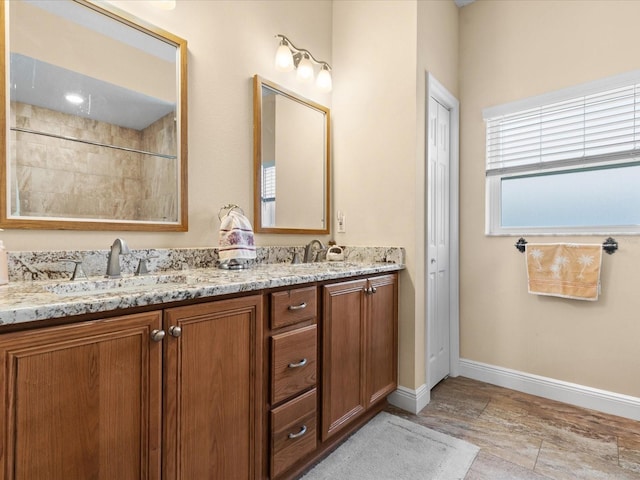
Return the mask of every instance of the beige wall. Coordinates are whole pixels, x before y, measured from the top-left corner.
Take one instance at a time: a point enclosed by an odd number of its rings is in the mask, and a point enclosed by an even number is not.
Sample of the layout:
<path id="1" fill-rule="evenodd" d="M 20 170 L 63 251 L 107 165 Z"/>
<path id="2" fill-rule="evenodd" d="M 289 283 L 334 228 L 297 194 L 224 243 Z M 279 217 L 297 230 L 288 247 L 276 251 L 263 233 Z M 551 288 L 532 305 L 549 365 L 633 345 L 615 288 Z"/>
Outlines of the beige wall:
<path id="1" fill-rule="evenodd" d="M 450 1 L 341 1 L 334 3 L 333 21 L 334 37 L 334 90 L 333 99 L 334 139 L 334 211 L 341 210 L 346 214 L 347 233 L 334 235 L 339 244 L 358 245 L 400 245 L 407 249 L 407 270 L 400 276 L 400 337 L 399 380 L 401 385 L 413 389 L 425 384 L 424 333 L 424 217 L 425 188 L 424 165 L 425 138 L 424 134 L 426 71 L 430 71 L 455 95 L 457 88 L 457 7 Z"/>
<path id="2" fill-rule="evenodd" d="M 174 11 L 163 11 L 152 6 L 150 2 L 122 0 L 111 2 L 116 6 L 188 41 L 189 57 L 189 231 L 184 233 L 29 231 L 14 230 L 1 232 L 7 250 L 51 250 L 72 248 L 83 249 L 107 248 L 116 236 L 124 237 L 131 248 L 149 248 L 217 246 L 218 211 L 224 204 L 232 202 L 241 205 L 250 217 L 253 203 L 253 162 L 252 75 L 258 74 L 321 104 L 331 106 L 331 94 L 320 94 L 315 86 L 299 84 L 293 73 L 276 72 L 273 63 L 277 43 L 274 34 L 285 33 L 300 47 L 309 49 L 317 58 L 331 62 L 331 34 L 332 2 L 328 0 L 290 1 L 222 1 L 179 0 Z M 299 245 L 309 241 L 309 236 L 288 236 L 262 235 L 257 238 L 258 245 L 288 244 Z"/>
<path id="3" fill-rule="evenodd" d="M 414 388 L 416 372 L 415 292 L 414 285 L 416 191 L 415 186 L 416 160 L 415 156 L 417 107 L 416 102 L 416 3 L 387 1 L 363 2 L 356 0 L 334 2 L 334 93 L 333 97 L 334 149 L 334 211 L 341 210 L 346 216 L 346 234 L 335 234 L 338 244 L 359 245 L 397 245 L 406 247 L 408 268 L 401 276 L 400 288 L 399 367 L 400 384 Z"/>
<path id="4" fill-rule="evenodd" d="M 434 74 L 453 94 L 457 94 L 458 10 L 451 0 L 422 1 L 410 0 L 370 1 L 217 1 L 179 0 L 174 11 L 157 10 L 145 2 L 116 1 L 111 3 L 189 41 L 189 229 L 188 233 L 101 232 L 5 231 L 2 235 L 9 250 L 47 250 L 67 248 L 106 248 L 117 234 L 126 238 L 131 248 L 216 246 L 218 224 L 217 211 L 229 201 L 241 205 L 250 216 L 253 198 L 252 175 L 252 102 L 251 77 L 256 73 L 316 102 L 332 107 L 333 149 L 333 226 L 337 209 L 346 212 L 347 233 L 333 235 L 339 244 L 404 246 L 407 250 L 407 269 L 400 277 L 400 384 L 415 389 L 425 384 L 424 335 L 424 133 L 426 70 Z M 275 33 L 285 34 L 299 47 L 308 49 L 319 59 L 328 61 L 333 67 L 334 91 L 324 95 L 313 86 L 301 85 L 292 73 L 277 73 L 272 65 L 276 47 Z M 258 245 L 298 245 L 309 242 L 310 236 L 257 235 Z"/>
<path id="5" fill-rule="evenodd" d="M 325 212 L 325 190 L 324 175 L 326 162 L 325 133 L 326 116 L 321 112 L 278 94 L 275 98 L 275 122 L 276 206 L 275 211 L 276 225 L 300 228 L 318 229 L 326 225 Z"/>
<path id="6" fill-rule="evenodd" d="M 514 237 L 484 237 L 484 127 L 480 110 L 489 106 L 640 67 L 637 56 L 623 57 L 637 41 L 635 22 L 640 15 L 640 3 L 603 1 L 519 2 L 479 0 L 459 11 L 448 1 L 214 1 L 180 0 L 173 12 L 158 11 L 145 2 L 118 1 L 113 3 L 189 41 L 189 233 L 120 232 L 132 248 L 216 246 L 219 207 L 233 201 L 250 213 L 252 201 L 252 76 L 257 73 L 317 102 L 333 107 L 333 209 L 346 212 L 347 233 L 333 235 L 340 244 L 406 246 L 408 268 L 401 276 L 400 321 L 400 384 L 415 389 L 424 383 L 424 108 L 425 70 L 430 72 L 461 101 L 461 354 L 464 358 L 640 397 L 640 385 L 629 375 L 640 367 L 637 345 L 640 329 L 635 312 L 635 267 L 640 261 L 640 243 L 637 237 L 620 237 L 620 251 L 604 259 L 603 294 L 596 304 L 527 295 L 522 255 L 513 248 Z M 321 95 L 314 86 L 300 85 L 292 74 L 274 71 L 275 33 L 282 33 L 334 67 L 334 93 Z M 116 232 L 2 231 L 8 250 L 108 248 Z M 308 236 L 257 235 L 258 245 L 308 243 Z M 570 241 L 595 240 L 571 236 Z"/>
<path id="7" fill-rule="evenodd" d="M 640 382 L 635 378 L 640 366 L 638 344 L 640 325 L 637 316 L 637 268 L 640 258 L 639 237 L 619 237 L 620 251 L 603 259 L 602 294 L 596 303 L 535 296 L 527 293 L 523 256 L 513 246 L 518 237 L 485 237 L 484 232 L 484 126 L 481 113 L 483 108 L 640 68 L 640 58 L 635 52 L 640 2 L 620 1 L 523 1 L 513 2 L 480 0 L 460 10 L 461 184 L 461 356 L 468 359 L 633 396 L 640 396 Z M 528 241 L 602 242 L 605 237 L 527 237 Z"/>

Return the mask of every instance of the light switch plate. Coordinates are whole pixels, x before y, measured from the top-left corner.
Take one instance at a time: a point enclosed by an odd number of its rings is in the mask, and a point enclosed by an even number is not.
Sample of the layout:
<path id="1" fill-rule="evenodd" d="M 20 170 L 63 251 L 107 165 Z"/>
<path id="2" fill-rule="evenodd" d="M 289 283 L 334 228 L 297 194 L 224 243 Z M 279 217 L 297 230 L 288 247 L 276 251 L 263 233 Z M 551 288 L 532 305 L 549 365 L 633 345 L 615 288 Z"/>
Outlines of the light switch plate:
<path id="1" fill-rule="evenodd" d="M 337 232 L 340 233 L 346 233 L 346 218 L 345 213 L 339 210 L 340 211 L 337 211 Z"/>

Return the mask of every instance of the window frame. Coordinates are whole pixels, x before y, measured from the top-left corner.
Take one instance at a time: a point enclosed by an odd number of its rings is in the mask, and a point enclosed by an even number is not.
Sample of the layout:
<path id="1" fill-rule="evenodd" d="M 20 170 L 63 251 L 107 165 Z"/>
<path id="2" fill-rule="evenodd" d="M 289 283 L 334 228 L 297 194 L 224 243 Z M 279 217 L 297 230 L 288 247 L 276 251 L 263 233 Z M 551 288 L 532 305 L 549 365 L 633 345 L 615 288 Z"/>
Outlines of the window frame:
<path id="1" fill-rule="evenodd" d="M 588 158 L 581 160 L 559 161 L 514 168 L 513 170 L 496 168 L 495 165 L 489 166 L 488 135 L 488 121 L 502 116 L 514 114 L 581 97 L 600 93 L 622 87 L 640 84 L 640 69 L 622 74 L 516 101 L 484 109 L 485 131 L 485 232 L 486 236 L 545 235 L 584 235 L 621 234 L 636 235 L 640 234 L 640 225 L 561 226 L 529 227 L 502 227 L 502 208 L 501 185 L 503 179 L 525 175 L 580 171 L 594 168 L 619 168 L 620 166 L 638 164 L 639 158 L 633 154 L 604 156 L 605 158 Z"/>

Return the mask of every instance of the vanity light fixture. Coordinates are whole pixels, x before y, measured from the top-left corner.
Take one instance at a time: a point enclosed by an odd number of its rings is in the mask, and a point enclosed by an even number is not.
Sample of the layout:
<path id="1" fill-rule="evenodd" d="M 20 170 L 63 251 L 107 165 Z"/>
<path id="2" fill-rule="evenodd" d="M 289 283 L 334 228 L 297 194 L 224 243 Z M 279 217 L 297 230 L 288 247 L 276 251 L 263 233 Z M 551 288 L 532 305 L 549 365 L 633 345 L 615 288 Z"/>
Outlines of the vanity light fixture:
<path id="1" fill-rule="evenodd" d="M 317 86 L 322 90 L 327 92 L 332 90 L 332 78 L 329 70 L 327 66 L 323 64 L 316 80 Z"/>
<path id="2" fill-rule="evenodd" d="M 295 47 L 287 37 L 278 33 L 275 37 L 280 39 L 280 43 L 276 52 L 275 65 L 277 70 L 285 72 L 291 71 L 296 67 L 298 78 L 303 81 L 308 82 L 313 80 L 315 74 L 314 69 L 314 64 L 321 67 L 316 80 L 316 84 L 322 91 L 332 91 L 331 67 L 327 62 L 319 61 L 307 50 Z"/>

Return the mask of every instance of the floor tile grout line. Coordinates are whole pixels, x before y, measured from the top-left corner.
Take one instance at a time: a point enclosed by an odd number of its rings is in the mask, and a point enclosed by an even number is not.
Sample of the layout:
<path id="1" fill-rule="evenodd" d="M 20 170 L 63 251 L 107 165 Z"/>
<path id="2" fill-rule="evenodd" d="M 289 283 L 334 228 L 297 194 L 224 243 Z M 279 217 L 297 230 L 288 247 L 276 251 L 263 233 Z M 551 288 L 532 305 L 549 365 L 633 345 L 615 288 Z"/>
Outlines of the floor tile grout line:
<path id="1" fill-rule="evenodd" d="M 538 449 L 538 450 L 534 464 L 532 470 L 532 472 L 536 473 L 536 468 L 540 455 L 543 443 L 544 443 L 544 439 L 540 439 L 540 443 Z"/>

